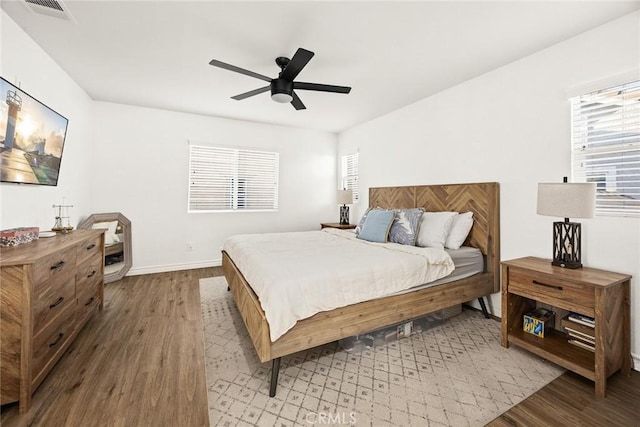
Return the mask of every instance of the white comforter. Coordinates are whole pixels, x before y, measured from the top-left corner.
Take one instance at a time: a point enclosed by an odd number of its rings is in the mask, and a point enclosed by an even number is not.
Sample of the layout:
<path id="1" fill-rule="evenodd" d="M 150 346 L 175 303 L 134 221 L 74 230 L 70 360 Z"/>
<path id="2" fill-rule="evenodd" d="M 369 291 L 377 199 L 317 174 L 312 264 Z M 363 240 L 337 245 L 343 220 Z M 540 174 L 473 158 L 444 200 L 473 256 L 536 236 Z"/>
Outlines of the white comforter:
<path id="1" fill-rule="evenodd" d="M 232 236 L 223 244 L 223 250 L 227 252 L 247 280 L 258 297 L 269 324 L 271 341 L 275 341 L 299 321 L 317 313 L 388 295 L 447 276 L 454 270 L 454 263 L 444 250 L 400 245 L 393 243 L 372 243 L 357 239 L 354 233 L 333 229 L 318 231 L 241 235 Z"/>

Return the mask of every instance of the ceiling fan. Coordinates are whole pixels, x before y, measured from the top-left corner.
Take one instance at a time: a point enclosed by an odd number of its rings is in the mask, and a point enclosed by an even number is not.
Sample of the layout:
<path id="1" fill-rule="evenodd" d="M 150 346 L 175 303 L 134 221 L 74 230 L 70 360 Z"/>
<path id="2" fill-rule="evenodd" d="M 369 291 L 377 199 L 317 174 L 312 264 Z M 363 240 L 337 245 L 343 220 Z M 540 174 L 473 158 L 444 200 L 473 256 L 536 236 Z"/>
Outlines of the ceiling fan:
<path id="1" fill-rule="evenodd" d="M 350 87 L 301 82 L 293 81 L 314 55 L 314 53 L 303 48 L 299 48 L 291 59 L 284 57 L 278 57 L 275 61 L 281 70 L 277 78 L 272 78 L 235 66 L 214 59 L 209 62 L 210 65 L 239 73 L 266 81 L 270 83 L 270 85 L 231 97 L 236 100 L 242 100 L 261 93 L 271 90 L 271 98 L 275 101 L 281 103 L 286 103 L 290 102 L 296 110 L 307 109 L 293 89 L 310 90 L 327 92 L 342 93 L 348 94 L 351 89 Z"/>

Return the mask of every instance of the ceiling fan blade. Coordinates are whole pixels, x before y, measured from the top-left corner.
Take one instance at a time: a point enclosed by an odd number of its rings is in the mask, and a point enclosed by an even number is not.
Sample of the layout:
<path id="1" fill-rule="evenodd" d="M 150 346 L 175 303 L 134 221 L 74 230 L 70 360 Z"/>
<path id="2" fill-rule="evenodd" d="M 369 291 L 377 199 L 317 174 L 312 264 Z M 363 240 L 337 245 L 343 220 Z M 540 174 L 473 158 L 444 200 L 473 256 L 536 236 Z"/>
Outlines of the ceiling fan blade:
<path id="1" fill-rule="evenodd" d="M 302 102 L 295 92 L 292 92 L 293 99 L 291 102 L 291 103 L 297 111 L 298 110 L 306 109 L 306 107 Z"/>
<path id="2" fill-rule="evenodd" d="M 237 72 L 249 76 L 263 80 L 271 83 L 271 78 L 251 71 L 232 65 L 219 61 L 214 59 L 209 62 L 210 65 L 222 68 L 227 70 Z"/>
<path id="3" fill-rule="evenodd" d="M 351 87 L 339 86 L 319 84 L 314 83 L 298 82 L 293 82 L 294 89 L 319 91 L 339 93 L 343 93 L 347 94 L 350 93 Z"/>
<path id="4" fill-rule="evenodd" d="M 270 85 L 265 87 L 257 89 L 244 93 L 237 95 L 232 97 L 232 99 L 238 100 L 242 100 L 255 95 L 265 92 L 270 90 Z"/>
<path id="5" fill-rule="evenodd" d="M 311 59 L 315 53 L 302 48 L 298 48 L 298 49 L 289 63 L 284 69 L 280 75 L 280 77 L 289 81 L 293 81 L 295 78 Z"/>

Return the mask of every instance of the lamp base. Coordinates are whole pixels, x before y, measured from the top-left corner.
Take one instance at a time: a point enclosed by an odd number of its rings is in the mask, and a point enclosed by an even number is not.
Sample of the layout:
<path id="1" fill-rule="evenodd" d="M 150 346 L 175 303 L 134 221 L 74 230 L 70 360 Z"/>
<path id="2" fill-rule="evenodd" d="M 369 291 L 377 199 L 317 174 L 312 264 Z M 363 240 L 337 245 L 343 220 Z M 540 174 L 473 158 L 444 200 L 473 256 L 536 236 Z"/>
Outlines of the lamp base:
<path id="1" fill-rule="evenodd" d="M 570 269 L 577 269 L 582 267 L 581 260 L 581 224 L 566 220 L 563 222 L 553 222 L 553 256 L 552 265 Z"/>
<path id="2" fill-rule="evenodd" d="M 558 266 L 563 268 L 572 269 L 578 269 L 583 267 L 583 266 L 580 262 L 576 263 L 566 262 L 565 261 L 553 260 L 551 265 Z"/>
<path id="3" fill-rule="evenodd" d="M 345 205 L 344 205 L 340 207 L 340 224 L 343 225 L 348 225 L 349 223 L 349 207 Z"/>

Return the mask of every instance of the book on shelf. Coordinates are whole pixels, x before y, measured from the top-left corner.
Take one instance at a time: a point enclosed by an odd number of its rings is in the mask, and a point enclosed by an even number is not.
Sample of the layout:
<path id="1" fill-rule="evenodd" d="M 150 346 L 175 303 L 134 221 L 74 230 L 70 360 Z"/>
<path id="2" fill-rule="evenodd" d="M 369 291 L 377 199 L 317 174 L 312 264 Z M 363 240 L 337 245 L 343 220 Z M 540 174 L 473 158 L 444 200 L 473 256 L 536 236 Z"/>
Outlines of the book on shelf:
<path id="1" fill-rule="evenodd" d="M 567 341 L 571 344 L 593 352 L 595 352 L 595 345 L 592 345 L 583 341 L 576 339 L 570 339 Z"/>
<path id="2" fill-rule="evenodd" d="M 595 328 L 572 321 L 568 316 L 561 319 L 561 326 L 564 331 L 572 331 L 579 332 L 583 334 L 591 337 L 595 337 Z"/>
<path id="3" fill-rule="evenodd" d="M 595 345 L 595 338 L 591 336 L 575 331 L 568 330 L 568 336 L 572 339 L 577 339 L 593 345 Z"/>
<path id="4" fill-rule="evenodd" d="M 595 319 L 592 317 L 576 313 L 570 313 L 568 317 L 571 321 L 587 326 L 593 328 L 595 328 Z"/>

